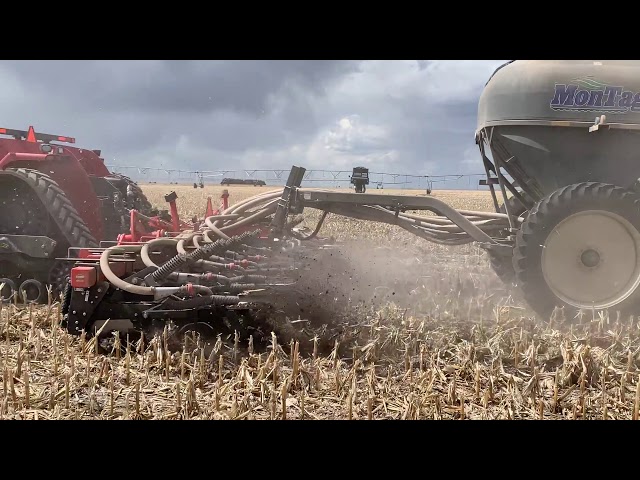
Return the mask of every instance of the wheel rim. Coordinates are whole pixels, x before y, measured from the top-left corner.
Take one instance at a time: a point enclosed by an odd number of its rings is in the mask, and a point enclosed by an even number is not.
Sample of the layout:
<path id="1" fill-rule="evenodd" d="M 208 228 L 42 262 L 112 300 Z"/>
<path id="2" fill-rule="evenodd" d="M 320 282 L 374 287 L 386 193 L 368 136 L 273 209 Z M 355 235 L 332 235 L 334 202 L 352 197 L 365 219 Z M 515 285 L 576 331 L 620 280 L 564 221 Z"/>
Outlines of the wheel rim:
<path id="1" fill-rule="evenodd" d="M 591 210 L 571 215 L 559 223 L 548 236 L 543 249 L 542 260 L 542 273 L 547 284 L 553 293 L 564 302 L 578 308 L 607 309 L 619 304 L 631 295 L 640 283 L 640 232 L 624 218 L 611 212 Z"/>
<path id="2" fill-rule="evenodd" d="M 191 346 L 196 346 L 198 337 L 202 343 L 203 342 L 204 346 L 210 346 L 212 340 L 215 336 L 215 329 L 210 325 L 203 322 L 194 322 L 182 326 L 178 331 L 178 335 L 181 337 L 178 341 L 185 342 L 183 346 L 188 349 L 191 345 L 187 345 L 190 343 L 194 344 Z"/>
<path id="3" fill-rule="evenodd" d="M 209 336 L 214 336 L 215 332 L 214 328 L 210 325 L 206 323 L 202 322 L 195 322 L 193 323 L 185 324 L 179 328 L 178 333 L 182 335 L 194 333 L 198 334 L 202 337 Z"/>
<path id="4" fill-rule="evenodd" d="M 20 291 L 21 297 L 24 303 L 37 303 L 44 299 L 45 293 L 44 286 L 39 282 L 35 280 L 27 280 L 22 283 L 19 289 Z"/>
<path id="5" fill-rule="evenodd" d="M 13 297 L 15 294 L 15 283 L 11 280 L 7 278 L 0 278 L 0 294 L 0 303 L 7 302 L 13 299 Z"/>

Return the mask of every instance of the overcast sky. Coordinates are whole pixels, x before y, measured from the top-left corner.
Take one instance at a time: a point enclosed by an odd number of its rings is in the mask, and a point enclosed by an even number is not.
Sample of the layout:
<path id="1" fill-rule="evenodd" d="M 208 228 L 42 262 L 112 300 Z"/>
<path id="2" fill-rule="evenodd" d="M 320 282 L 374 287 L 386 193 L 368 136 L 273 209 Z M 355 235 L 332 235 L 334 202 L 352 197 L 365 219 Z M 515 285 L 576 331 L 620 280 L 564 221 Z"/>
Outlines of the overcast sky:
<path id="1" fill-rule="evenodd" d="M 504 60 L 480 61 L 438 60 L 378 61 L 0 61 L 0 127 L 25 129 L 30 125 L 45 133 L 75 136 L 79 146 L 101 150 L 108 164 L 150 166 L 198 170 L 290 168 L 293 163 L 312 169 L 346 169 L 362 164 L 375 171 L 424 174 L 479 173 L 483 171 L 474 141 L 478 97 L 491 74 Z"/>

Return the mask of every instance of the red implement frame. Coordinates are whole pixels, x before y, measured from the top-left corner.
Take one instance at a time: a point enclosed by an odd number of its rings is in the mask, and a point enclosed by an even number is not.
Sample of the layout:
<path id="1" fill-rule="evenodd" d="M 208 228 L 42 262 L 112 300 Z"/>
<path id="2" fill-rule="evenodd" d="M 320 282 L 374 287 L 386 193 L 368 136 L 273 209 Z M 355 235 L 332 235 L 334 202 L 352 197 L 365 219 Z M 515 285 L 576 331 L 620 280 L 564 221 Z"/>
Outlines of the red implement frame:
<path id="1" fill-rule="evenodd" d="M 164 197 L 169 204 L 171 219 L 170 223 L 158 217 L 149 217 L 142 214 L 136 210 L 131 210 L 130 215 L 130 229 L 128 233 L 124 233 L 118 236 L 117 241 L 118 245 L 140 244 L 154 239 L 175 236 L 186 230 L 197 230 L 203 222 L 194 217 L 190 223 L 185 222 L 180 220 L 176 202 L 177 196 L 174 191 Z M 204 219 L 205 218 L 222 214 L 230 206 L 228 201 L 229 193 L 225 189 L 220 197 L 222 201 L 220 207 L 214 210 L 212 204 L 211 198 L 207 198 L 207 205 Z M 240 227 L 237 232 L 233 232 L 234 235 L 255 229 L 255 227 L 247 228 Z"/>

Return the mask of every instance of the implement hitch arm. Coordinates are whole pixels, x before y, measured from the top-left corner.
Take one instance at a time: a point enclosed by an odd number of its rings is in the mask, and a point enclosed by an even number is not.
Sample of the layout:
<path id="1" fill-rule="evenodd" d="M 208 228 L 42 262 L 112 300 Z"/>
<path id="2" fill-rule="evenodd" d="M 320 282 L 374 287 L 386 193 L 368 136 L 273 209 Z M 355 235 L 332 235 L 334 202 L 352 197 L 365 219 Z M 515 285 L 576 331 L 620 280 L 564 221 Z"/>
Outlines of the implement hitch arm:
<path id="1" fill-rule="evenodd" d="M 331 211 L 338 207 L 350 205 L 358 207 L 362 206 L 371 207 L 385 207 L 397 212 L 409 210 L 427 210 L 446 217 L 471 236 L 475 241 L 483 243 L 492 243 L 493 241 L 488 235 L 457 211 L 443 202 L 431 197 L 401 196 L 370 194 L 365 197 L 358 194 L 338 192 L 327 192 L 299 189 L 296 192 L 296 202 L 303 206 Z M 382 218 L 379 219 L 385 223 L 395 223 Z M 398 217 L 394 212 L 394 217 Z"/>
<path id="2" fill-rule="evenodd" d="M 293 166 L 291 170 L 286 184 L 271 223 L 272 236 L 276 237 L 282 235 L 286 221 L 291 209 L 290 201 L 292 197 L 292 192 L 295 197 L 295 192 L 301 185 L 306 169 L 302 167 Z"/>
<path id="3" fill-rule="evenodd" d="M 487 231 L 495 231 L 509 226 L 507 215 L 498 213 L 464 211 L 455 209 L 438 199 L 431 197 L 400 195 L 361 194 L 337 192 L 325 190 L 300 188 L 305 172 L 305 168 L 294 166 L 291 171 L 271 225 L 274 236 L 283 234 L 288 214 L 300 213 L 307 207 L 357 219 L 397 225 L 417 236 L 436 243 L 456 245 L 477 241 L 482 247 L 494 250 L 510 250 L 510 246 L 500 242 L 490 236 Z M 412 210 L 424 210 L 432 212 L 437 216 L 420 216 L 403 213 Z"/>

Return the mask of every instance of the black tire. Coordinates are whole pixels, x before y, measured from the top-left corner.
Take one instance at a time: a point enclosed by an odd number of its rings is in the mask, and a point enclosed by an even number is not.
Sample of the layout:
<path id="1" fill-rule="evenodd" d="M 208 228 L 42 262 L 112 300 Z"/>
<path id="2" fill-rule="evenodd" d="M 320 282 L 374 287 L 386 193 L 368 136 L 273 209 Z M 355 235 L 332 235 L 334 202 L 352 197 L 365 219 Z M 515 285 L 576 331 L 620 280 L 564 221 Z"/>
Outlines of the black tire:
<path id="1" fill-rule="evenodd" d="M 135 193 L 136 197 L 136 205 L 133 206 L 141 213 L 148 216 L 152 217 L 158 215 L 158 209 L 154 208 L 138 184 L 128 177 L 124 175 L 120 174 L 111 174 L 112 176 L 120 179 L 124 181 L 127 185 L 131 187 Z"/>
<path id="2" fill-rule="evenodd" d="M 640 231 L 640 196 L 630 191 L 617 186 L 600 183 L 590 182 L 566 186 L 545 197 L 532 208 L 516 236 L 513 259 L 513 264 L 517 282 L 527 303 L 544 320 L 548 320 L 556 307 L 564 308 L 568 312 L 577 312 L 577 308 L 565 302 L 555 294 L 546 282 L 542 267 L 542 254 L 549 235 L 554 232 L 561 221 L 574 214 L 589 210 L 598 210 L 613 213 L 626 220 L 631 226 Z M 624 314 L 636 312 L 640 298 L 640 288 L 636 287 L 633 293 L 609 309 L 613 311 L 619 311 Z M 574 318 L 573 314 L 567 313 L 564 318 Z"/>
<path id="3" fill-rule="evenodd" d="M 487 250 L 490 265 L 492 269 L 503 283 L 507 286 L 514 286 L 516 279 L 515 271 L 512 260 L 512 256 L 501 255 L 489 250 Z M 526 207 L 521 204 L 519 200 L 514 197 L 511 197 L 507 199 L 511 213 L 520 216 L 526 212 Z M 499 207 L 499 213 L 507 214 L 507 212 L 504 204 Z M 498 232 L 498 234 L 505 237 L 509 235 L 508 230 L 502 230 Z"/>
<path id="4" fill-rule="evenodd" d="M 50 216 L 57 226 L 61 235 L 70 246 L 85 248 L 98 247 L 98 243 L 63 191 L 52 178 L 36 170 L 18 168 L 5 170 L 4 174 L 9 174 L 21 180 L 31 188 L 35 193 Z M 56 238 L 57 242 L 62 239 Z"/>
<path id="5" fill-rule="evenodd" d="M 11 177 L 9 182 L 0 182 L 0 233 L 30 236 L 47 235 L 56 229 L 49 217 L 45 209 L 41 208 L 41 201 L 33 190 L 23 181 L 16 181 Z M 8 177 L 3 175 L 0 179 L 7 179 Z"/>

